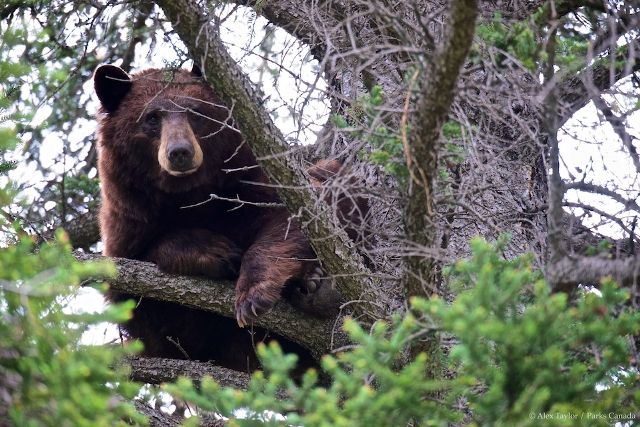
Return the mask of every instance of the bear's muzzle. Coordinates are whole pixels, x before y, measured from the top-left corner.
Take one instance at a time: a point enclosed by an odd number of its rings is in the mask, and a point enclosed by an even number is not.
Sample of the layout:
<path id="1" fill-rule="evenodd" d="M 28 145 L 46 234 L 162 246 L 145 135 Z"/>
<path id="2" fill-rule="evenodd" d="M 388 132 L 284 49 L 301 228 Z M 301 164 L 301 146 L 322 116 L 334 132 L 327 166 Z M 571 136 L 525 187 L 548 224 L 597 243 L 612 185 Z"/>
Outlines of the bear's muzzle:
<path id="1" fill-rule="evenodd" d="M 199 143 L 188 121 L 186 114 L 180 113 L 165 116 L 162 118 L 161 139 L 158 155 L 158 161 L 163 170 L 174 176 L 183 176 L 188 175 L 194 172 L 201 166 L 203 159 L 203 153 Z"/>

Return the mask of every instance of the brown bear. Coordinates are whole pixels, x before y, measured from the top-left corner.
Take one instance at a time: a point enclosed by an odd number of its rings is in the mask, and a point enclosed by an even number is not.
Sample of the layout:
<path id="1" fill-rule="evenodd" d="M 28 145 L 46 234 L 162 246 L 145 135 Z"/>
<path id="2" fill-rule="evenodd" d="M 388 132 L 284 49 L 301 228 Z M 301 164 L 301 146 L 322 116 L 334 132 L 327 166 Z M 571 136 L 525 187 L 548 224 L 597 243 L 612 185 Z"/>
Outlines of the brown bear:
<path id="1" fill-rule="evenodd" d="M 131 76 L 117 66 L 103 64 L 94 73 L 95 89 L 101 104 L 98 116 L 99 173 L 102 185 L 100 224 L 105 255 L 155 262 L 164 272 L 205 276 L 217 279 L 236 279 L 236 320 L 166 302 L 147 299 L 139 299 L 132 319 L 124 326 L 127 334 L 144 342 L 146 355 L 201 360 L 212 360 L 221 365 L 240 370 L 254 370 L 257 365 L 253 349 L 262 332 L 252 335 L 241 328 L 272 307 L 280 298 L 285 284 L 303 280 L 317 267 L 314 254 L 306 238 L 281 203 L 264 172 L 257 165 L 256 158 L 234 125 L 230 112 L 203 81 L 198 71 L 149 69 Z M 308 170 L 312 179 L 317 185 L 335 174 L 342 165 L 336 161 L 322 161 Z M 360 203 L 342 203 L 343 218 L 359 218 L 353 211 L 366 208 Z M 304 349 L 282 340 L 284 348 L 306 357 Z M 113 293 L 110 298 L 116 301 L 137 297 Z"/>

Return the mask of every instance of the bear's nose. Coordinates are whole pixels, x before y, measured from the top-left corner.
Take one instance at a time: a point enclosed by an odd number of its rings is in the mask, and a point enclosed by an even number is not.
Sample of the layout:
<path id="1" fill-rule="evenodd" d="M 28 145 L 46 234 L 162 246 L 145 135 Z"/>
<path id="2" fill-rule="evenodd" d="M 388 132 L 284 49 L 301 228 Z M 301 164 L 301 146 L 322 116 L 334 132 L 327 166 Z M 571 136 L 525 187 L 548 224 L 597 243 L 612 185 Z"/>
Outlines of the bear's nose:
<path id="1" fill-rule="evenodd" d="M 193 168 L 192 163 L 194 156 L 194 150 L 191 144 L 183 144 L 174 144 L 169 147 L 167 155 L 172 169 L 176 171 L 183 172 Z"/>

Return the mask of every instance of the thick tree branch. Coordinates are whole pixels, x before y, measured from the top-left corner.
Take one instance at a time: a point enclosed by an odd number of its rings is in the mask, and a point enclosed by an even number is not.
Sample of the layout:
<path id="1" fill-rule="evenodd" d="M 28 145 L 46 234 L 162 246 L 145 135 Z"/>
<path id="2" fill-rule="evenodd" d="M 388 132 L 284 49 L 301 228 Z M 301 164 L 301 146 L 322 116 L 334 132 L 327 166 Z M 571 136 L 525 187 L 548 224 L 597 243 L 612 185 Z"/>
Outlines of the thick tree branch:
<path id="1" fill-rule="evenodd" d="M 543 111 L 544 129 L 546 133 L 547 144 L 549 148 L 549 163 L 550 175 L 548 179 L 548 198 L 549 206 L 547 214 L 548 228 L 549 256 L 550 262 L 555 262 L 566 255 L 566 247 L 562 238 L 562 220 L 563 214 L 562 205 L 565 189 L 560 174 L 560 164 L 559 143 L 557 134 L 560 127 L 557 111 L 558 103 L 558 93 L 557 88 L 553 83 L 555 75 L 557 40 L 557 33 L 559 22 L 553 2 L 551 6 L 549 24 L 551 28 L 545 47 L 547 57 L 544 73 L 545 82 L 550 88 L 544 100 Z M 551 281 L 552 286 L 555 286 L 555 282 Z"/>
<path id="2" fill-rule="evenodd" d="M 309 1 L 283 0 L 265 2 L 258 0 L 241 0 L 234 3 L 253 8 L 258 14 L 263 16 L 309 46 L 311 52 L 318 61 L 322 61 L 329 53 L 329 48 L 326 43 L 329 33 L 332 47 L 339 46 L 345 42 L 345 35 L 343 31 L 338 31 L 345 12 L 340 10 L 340 4 L 336 2 L 313 2 Z"/>
<path id="3" fill-rule="evenodd" d="M 447 29 L 440 46 L 435 54 L 430 58 L 431 68 L 424 71 L 425 80 L 421 85 L 421 92 L 415 115 L 412 121 L 412 133 L 410 141 L 405 141 L 405 154 L 410 176 L 410 180 L 407 191 L 407 204 L 404 214 L 405 225 L 408 239 L 420 245 L 430 247 L 434 245 L 436 238 L 434 191 L 438 168 L 438 160 L 437 156 L 441 129 L 447 119 L 455 94 L 456 83 L 462 67 L 469 51 L 475 29 L 475 23 L 478 11 L 476 1 L 453 1 L 450 7 Z M 408 296 L 421 295 L 429 295 L 435 291 L 432 261 L 423 257 L 410 257 L 408 261 L 405 283 Z"/>
<path id="4" fill-rule="evenodd" d="M 349 300 L 365 300 L 369 298 L 365 292 L 369 281 L 370 273 L 343 230 L 332 223 L 330 213 L 324 204 L 318 203 L 307 178 L 291 152 L 281 133 L 261 106 L 261 101 L 247 77 L 229 55 L 221 41 L 217 29 L 210 23 L 211 18 L 193 2 L 186 0 L 158 0 L 157 4 L 162 8 L 182 40 L 188 47 L 192 55 L 201 66 L 205 78 L 224 102 L 232 108 L 234 118 L 240 130 L 258 158 L 260 164 L 278 190 L 278 194 L 290 211 L 298 215 L 312 246 L 326 271 L 336 276 L 337 289 Z M 372 305 L 366 309 L 375 311 L 380 301 Z M 305 207 L 314 206 L 313 213 Z"/>
<path id="5" fill-rule="evenodd" d="M 238 389 L 246 390 L 249 384 L 250 378 L 249 374 L 225 368 L 209 363 L 183 360 L 160 358 L 131 357 L 124 360 L 131 368 L 130 376 L 132 380 L 139 382 L 151 384 L 160 384 L 174 381 L 180 376 L 191 378 L 193 380 L 199 380 L 208 375 L 221 385 L 231 387 Z"/>
<path id="6" fill-rule="evenodd" d="M 555 262 L 548 265 L 547 272 L 547 276 L 554 285 L 552 290 L 557 291 L 568 292 L 574 289 L 578 284 L 587 284 L 594 285 L 599 284 L 602 279 L 609 276 L 613 278 L 620 286 L 628 287 L 636 285 L 640 282 L 640 257 L 634 257 L 613 260 L 605 258 L 593 257 L 585 257 L 575 258 L 565 257 Z"/>
<path id="7" fill-rule="evenodd" d="M 85 260 L 109 259 L 116 264 L 118 272 L 116 278 L 107 280 L 111 290 L 128 293 L 154 299 L 178 303 L 185 306 L 212 312 L 230 318 L 235 318 L 234 312 L 235 290 L 231 282 L 209 280 L 204 278 L 179 276 L 160 272 L 154 264 L 150 263 L 120 258 L 108 258 L 91 254 L 77 254 L 78 259 Z M 259 317 L 254 325 L 267 329 L 307 348 L 315 358 L 319 359 L 323 355 L 347 343 L 347 338 L 340 330 L 336 329 L 334 320 L 324 320 L 313 318 L 297 310 L 285 302 L 280 302 L 269 312 Z"/>
<path id="8" fill-rule="evenodd" d="M 183 360 L 160 358 L 131 357 L 124 360 L 130 366 L 130 376 L 132 380 L 139 382 L 150 384 L 159 384 L 173 382 L 180 376 L 187 377 L 195 381 L 199 381 L 205 376 L 210 377 L 222 386 L 233 388 L 239 390 L 247 390 L 251 380 L 251 375 L 247 373 L 237 371 L 218 366 L 211 363 Z M 284 391 L 280 391 L 277 396 L 284 399 L 285 395 Z"/>
<path id="9" fill-rule="evenodd" d="M 63 228 L 67 235 L 71 244 L 74 249 L 87 249 L 100 240 L 100 231 L 97 216 L 95 210 L 90 210 L 85 213 L 79 215 L 67 222 Z M 56 229 L 52 228 L 37 236 L 37 244 L 47 241 L 53 240 Z"/>
<path id="10" fill-rule="evenodd" d="M 183 420 L 177 417 L 166 414 L 159 410 L 151 407 L 150 405 L 145 402 L 136 399 L 133 403 L 137 411 L 143 414 L 147 417 L 149 421 L 149 425 L 153 427 L 177 427 L 181 425 Z"/>

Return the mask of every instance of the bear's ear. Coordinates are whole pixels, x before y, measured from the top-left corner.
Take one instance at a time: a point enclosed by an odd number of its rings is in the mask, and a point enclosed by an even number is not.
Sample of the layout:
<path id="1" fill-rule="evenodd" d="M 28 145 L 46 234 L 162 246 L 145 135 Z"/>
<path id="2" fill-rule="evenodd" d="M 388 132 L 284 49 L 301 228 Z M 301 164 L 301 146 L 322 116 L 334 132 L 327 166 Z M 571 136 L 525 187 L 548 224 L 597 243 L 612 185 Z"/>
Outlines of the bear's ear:
<path id="1" fill-rule="evenodd" d="M 114 65 L 101 65 L 96 70 L 94 74 L 94 87 L 97 95 L 102 105 L 106 111 L 112 113 L 117 109 L 122 100 L 130 90 L 132 83 L 130 76 L 123 70 L 119 67 Z"/>
<path id="2" fill-rule="evenodd" d="M 192 74 L 196 77 L 200 78 L 204 76 L 203 75 L 202 72 L 200 68 L 196 63 L 194 60 L 194 62 L 191 70 L 191 74 Z"/>

